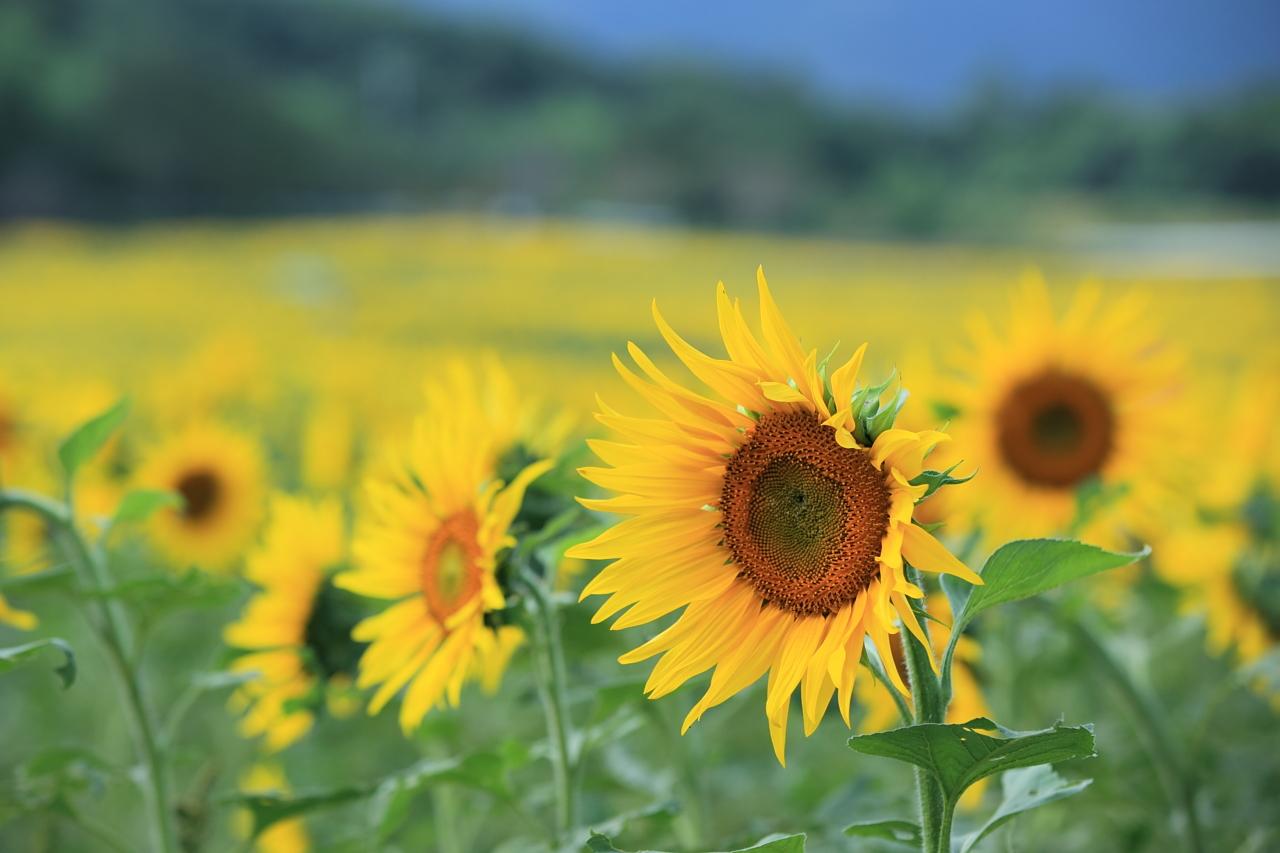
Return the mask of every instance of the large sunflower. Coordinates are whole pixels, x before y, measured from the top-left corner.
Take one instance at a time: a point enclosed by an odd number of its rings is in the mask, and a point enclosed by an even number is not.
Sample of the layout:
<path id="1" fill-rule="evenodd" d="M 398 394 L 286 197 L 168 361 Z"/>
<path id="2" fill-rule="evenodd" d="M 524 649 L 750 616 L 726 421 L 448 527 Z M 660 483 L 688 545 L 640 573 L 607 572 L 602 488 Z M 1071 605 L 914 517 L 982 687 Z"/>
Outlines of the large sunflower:
<path id="1" fill-rule="evenodd" d="M 149 525 L 153 541 L 167 558 L 178 564 L 192 564 L 211 570 L 226 569 L 248 546 L 261 519 L 264 500 L 263 464 L 259 448 L 247 436 L 211 422 L 190 426 L 154 447 L 139 470 L 138 481 L 143 486 L 175 492 L 183 498 L 183 508 L 158 511 Z"/>
<path id="2" fill-rule="evenodd" d="M 1145 302 L 1133 294 L 1104 303 L 1100 287 L 1080 287 L 1064 317 L 1056 319 L 1043 279 L 1030 274 L 1013 298 L 1008 328 L 997 333 L 984 317 L 974 317 L 971 346 L 957 358 L 958 376 L 948 401 L 956 408 L 953 447 L 982 472 L 973 484 L 952 494 L 956 511 L 969 523 L 984 530 L 990 542 L 1070 532 L 1104 544 L 1122 544 L 1126 535 L 1148 533 L 1160 504 L 1171 494 L 1169 472 L 1176 469 L 1172 461 L 1189 432 L 1178 410 L 1180 358 L 1155 336 Z"/>
<path id="3" fill-rule="evenodd" d="M 406 458 L 387 475 L 369 479 L 367 510 L 359 522 L 354 545 L 355 568 L 337 575 L 335 585 L 362 595 L 396 602 L 356 626 L 352 636 L 370 644 L 360 661 L 358 687 L 376 687 L 368 712 L 377 713 L 406 685 L 399 719 L 406 732 L 418 725 L 427 711 L 443 701 L 456 706 L 464 681 L 473 676 L 492 690 L 522 634 L 517 627 L 486 625 L 485 615 L 507 605 L 496 574 L 498 554 L 515 544 L 509 532 L 530 483 L 551 466 L 544 460 L 522 467 L 504 488 L 496 467 L 503 452 L 482 403 L 487 389 L 472 383 L 417 420 Z M 434 386 L 429 398 L 445 400 L 443 386 Z"/>
<path id="4" fill-rule="evenodd" d="M 228 625 L 223 634 L 228 646 L 249 652 L 236 659 L 231 669 L 258 675 L 239 689 L 232 697 L 232 706 L 245 711 L 239 728 L 245 737 L 263 737 L 266 750 L 275 751 L 294 743 L 311 728 L 318 701 L 332 678 L 340 684 L 353 673 L 360 648 L 348 636 L 360 614 L 347 594 L 330 586 L 329 577 L 345 558 L 342 508 L 336 500 L 312 501 L 278 494 L 271 501 L 270 521 L 262 543 L 247 559 L 245 577 L 260 587 L 237 622 Z"/>
<path id="5" fill-rule="evenodd" d="M 908 601 L 924 593 L 905 576 L 904 559 L 920 569 L 981 581 L 924 529 L 912 523 L 913 508 L 927 488 L 910 482 L 922 472 L 923 458 L 945 435 L 886 428 L 872 439 L 851 407 L 865 345 L 827 378 L 814 350 L 806 354 L 776 307 L 761 269 L 758 278 L 763 342 L 751 330 L 721 284 L 717 292 L 720 331 L 729 358 L 707 356 L 690 345 L 653 309 L 657 327 L 678 358 L 715 396 L 704 395 L 669 378 L 633 343 L 627 349 L 646 378 L 637 375 L 614 356 L 621 377 L 661 414 L 655 418 L 628 417 L 601 403 L 599 419 L 622 440 L 592 442 L 592 448 L 609 467 L 582 468 L 584 478 L 620 494 L 609 499 L 581 501 L 590 508 L 630 516 L 590 542 L 569 550 L 570 557 L 615 560 L 588 584 L 582 595 L 610 594 L 594 618 L 597 622 L 627 610 L 611 627 L 619 629 L 647 623 L 683 609 L 675 623 L 619 660 L 628 664 L 662 654 L 645 687 L 650 699 L 666 695 L 702 672 L 714 668 L 709 687 L 685 718 L 684 731 L 708 710 L 769 673 L 765 709 L 775 753 L 782 763 L 792 694 L 799 686 L 806 735 L 817 727 L 834 693 L 846 724 L 864 637 L 869 637 L 884 660 L 892 659 L 891 638 L 903 624 L 918 637 L 924 636 Z M 899 690 L 907 690 L 892 665 L 888 671 Z"/>

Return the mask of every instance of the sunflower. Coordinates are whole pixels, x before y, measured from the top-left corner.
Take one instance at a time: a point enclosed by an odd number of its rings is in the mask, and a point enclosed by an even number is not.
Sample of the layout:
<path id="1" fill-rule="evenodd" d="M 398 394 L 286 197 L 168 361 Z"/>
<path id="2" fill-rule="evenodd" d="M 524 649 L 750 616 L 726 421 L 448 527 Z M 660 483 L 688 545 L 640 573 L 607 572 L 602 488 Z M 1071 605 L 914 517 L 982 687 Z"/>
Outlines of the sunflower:
<path id="1" fill-rule="evenodd" d="M 619 660 L 629 664 L 662 654 L 644 689 L 651 699 L 667 695 L 700 673 L 714 668 L 709 687 L 684 720 L 685 731 L 705 712 L 769 673 L 765 710 L 775 754 L 785 764 L 785 740 L 792 695 L 799 687 L 806 735 L 817 727 L 834 693 L 846 724 L 864 637 L 869 637 L 883 660 L 892 658 L 891 637 L 899 632 L 899 622 L 919 638 L 924 635 L 908 601 L 924 593 L 906 577 L 904 559 L 917 568 L 982 582 L 911 518 L 927 487 L 913 484 L 931 447 L 947 438 L 939 432 L 910 432 L 882 423 L 872 436 L 853 398 L 865 344 L 827 378 L 814 350 L 806 355 L 777 308 L 760 269 L 758 279 L 763 342 L 754 335 L 721 283 L 717 292 L 720 331 L 729 358 L 708 357 L 681 338 L 653 307 L 657 328 L 678 358 L 716 397 L 691 390 L 667 376 L 633 343 L 627 349 L 646 379 L 613 357 L 620 376 L 661 414 L 654 418 L 628 417 L 602 403 L 598 419 L 622 440 L 590 442 L 594 451 L 609 467 L 582 468 L 584 478 L 619 495 L 581 501 L 588 508 L 629 516 L 590 542 L 569 549 L 569 557 L 614 560 L 584 588 L 582 596 L 609 594 L 594 618 L 595 623 L 627 610 L 612 626 L 615 630 L 647 623 L 683 609 L 672 625 Z M 907 691 L 899 675 L 889 667 L 895 687 Z"/>
<path id="2" fill-rule="evenodd" d="M 253 843 L 253 849 L 258 853 L 305 853 L 311 848 L 303 819 L 294 817 L 274 823 L 259 834 Z M 289 787 L 283 770 L 275 764 L 259 763 L 250 767 L 240 778 L 240 790 L 247 794 L 288 793 Z M 250 836 L 252 821 L 247 809 L 236 814 L 237 832 L 243 837 Z"/>
<path id="3" fill-rule="evenodd" d="M 249 601 L 240 620 L 226 627 L 223 637 L 229 646 L 249 652 L 235 660 L 232 670 L 259 674 L 233 694 L 232 706 L 245 712 L 239 728 L 245 737 L 263 737 L 265 748 L 272 753 L 297 741 L 313 726 L 317 698 L 333 679 L 340 689 L 344 677 L 353 672 L 360 649 L 348 636 L 359 615 L 354 602 L 328 582 L 331 573 L 345 558 L 342 506 L 334 499 L 315 501 L 277 494 L 271 501 L 270 520 L 262 544 L 248 556 L 245 577 L 260 588 Z"/>
<path id="4" fill-rule="evenodd" d="M 357 687 L 377 687 L 367 710 L 376 715 L 402 688 L 406 688 L 398 719 L 406 733 L 418 725 L 428 710 L 442 701 L 456 707 L 466 679 L 478 678 L 487 689 L 496 688 L 509 657 L 524 635 L 514 626 L 490 626 L 485 615 L 506 608 L 506 599 L 497 577 L 498 554 L 515 544 L 509 532 L 530 483 L 552 465 L 546 460 L 523 466 L 505 487 L 497 475 L 507 433 L 496 434 L 482 400 L 491 399 L 483 382 L 463 385 L 430 385 L 428 398 L 441 402 L 417 420 L 406 457 L 389 474 L 372 477 L 367 483 L 368 507 L 359 522 L 354 547 L 355 567 L 336 576 L 335 585 L 360 595 L 396 602 L 354 627 L 353 638 L 370 644 L 360 660 Z"/>
<path id="5" fill-rule="evenodd" d="M 974 317 L 971 346 L 956 359 L 957 380 L 951 387 L 956 448 L 983 473 L 972 486 L 951 494 L 960 520 L 985 532 L 988 542 L 1070 532 L 1101 544 L 1122 545 L 1128 535 L 1149 533 L 1159 506 L 1178 490 L 1167 476 L 1184 453 L 1189 431 L 1178 407 L 1180 358 L 1154 335 L 1145 301 L 1132 294 L 1104 305 L 1100 288 L 1090 285 L 1079 288 L 1064 318 L 1055 318 L 1043 279 L 1031 273 L 1013 299 L 1008 330 L 998 334 L 984 317 Z"/>
<path id="6" fill-rule="evenodd" d="M 1267 368 L 1245 372 L 1228 406 L 1201 406 L 1219 412 L 1221 432 L 1230 439 L 1221 443 L 1211 465 L 1202 466 L 1191 505 L 1175 504 L 1154 540 L 1153 564 L 1159 576 L 1181 590 L 1185 609 L 1205 615 L 1208 645 L 1216 654 L 1232 650 L 1243 663 L 1253 662 L 1280 644 L 1280 497 L 1280 441 L 1275 437 L 1274 422 L 1280 411 L 1280 381 L 1273 362 Z"/>
<path id="7" fill-rule="evenodd" d="M 175 492 L 184 499 L 183 509 L 166 509 L 154 515 L 149 528 L 154 542 L 167 558 L 178 564 L 194 564 L 210 570 L 226 569 L 249 544 L 260 522 L 264 500 L 263 463 L 259 449 L 249 437 L 212 422 L 190 426 L 154 447 L 138 473 L 138 485 Z"/>

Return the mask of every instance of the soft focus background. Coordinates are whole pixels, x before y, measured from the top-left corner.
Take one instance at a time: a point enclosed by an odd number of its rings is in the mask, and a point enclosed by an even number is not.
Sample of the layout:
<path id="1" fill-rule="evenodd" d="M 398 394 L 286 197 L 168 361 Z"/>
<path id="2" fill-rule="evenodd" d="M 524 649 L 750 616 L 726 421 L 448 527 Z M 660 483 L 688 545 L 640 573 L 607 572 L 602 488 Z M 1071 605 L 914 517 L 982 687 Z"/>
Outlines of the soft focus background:
<path id="1" fill-rule="evenodd" d="M 1267 0 L 1036 4 L 997 0 L 949 6 L 921 2 L 597 4 L 524 0 L 361 2 L 334 0 L 9 0 L 0 5 L 0 457 L 39 447 L 127 393 L 136 413 L 101 488 L 118 491 L 142 445 L 174 423 L 215 416 L 252 429 L 267 450 L 276 487 L 353 489 L 364 467 L 421 406 L 421 381 L 446 355 L 498 351 L 528 393 L 564 405 L 587 431 L 596 391 L 619 396 L 608 355 L 632 339 L 658 352 L 650 299 L 695 343 L 713 348 L 715 281 L 750 299 L 756 265 L 763 264 L 793 327 L 814 344 L 868 340 L 877 373 L 946 350 L 970 314 L 1003 314 L 1010 286 L 1030 267 L 1042 269 L 1060 306 L 1080 280 L 1149 294 L 1152 323 L 1186 351 L 1193 384 L 1224 389 L 1242 374 L 1270 369 L 1280 304 L 1280 6 Z M 573 608 L 565 621 L 580 683 L 624 682 L 600 703 L 606 745 L 586 777 L 586 813 L 605 816 L 667 797 L 696 803 L 698 829 L 640 821 L 628 845 L 723 850 L 773 831 L 810 831 L 811 850 L 879 849 L 838 834 L 853 818 L 908 813 L 907 772 L 856 758 L 831 720 L 809 741 L 796 739 L 787 771 L 772 761 L 756 695 L 730 703 L 676 744 L 681 705 L 635 703 L 640 677 L 611 663 L 626 644 Z M 1100 757 L 1086 771 L 1099 781 L 1070 802 L 1024 819 L 1012 849 L 1115 851 L 1167 848 L 1178 831 L 1123 716 L 1106 705 L 1074 650 L 1033 619 L 987 651 L 987 666 L 1019 674 L 988 698 L 1001 721 L 1021 728 L 1097 718 Z M 111 784 L 129 754 L 122 721 L 99 703 L 111 690 L 89 659 L 67 694 L 43 670 L 18 670 L 0 680 L 0 849 L 102 850 L 31 790 L 72 791 L 76 809 L 110 817 L 131 806 Z M 1205 651 L 1202 626 L 1182 620 L 1174 594 L 1159 587 L 1126 627 L 1204 773 L 1220 850 L 1261 851 L 1280 843 L 1261 815 L 1280 813 L 1274 710 L 1254 694 L 1224 691 L 1226 662 Z M 496 701 L 470 695 L 464 711 L 435 714 L 417 743 L 405 744 L 392 720 L 323 720 L 312 741 L 280 759 L 294 788 L 323 787 L 388 772 L 415 757 L 540 738 L 527 667 L 517 668 Z M 157 602 L 146 648 L 161 706 L 180 694 L 189 672 L 218 668 L 222 626 L 239 611 L 237 595 Z M 202 700 L 185 726 L 192 744 L 179 765 L 180 789 L 203 807 L 231 789 L 254 755 L 218 699 Z M 483 795 L 463 790 L 471 849 L 492 850 L 515 818 Z M 359 815 L 339 809 L 308 820 L 316 849 L 358 849 Z M 42 614 L 42 633 L 83 634 L 66 603 L 35 590 L 21 604 Z M 396 842 L 407 850 L 433 846 L 432 803 L 424 799 Z M 2 575 L 38 568 L 41 554 L 9 529 Z M 227 808 L 201 816 L 213 850 L 241 844 Z M 516 762 L 517 787 L 536 791 L 546 767 Z M 1215 408 L 1187 424 L 1213 449 Z M 0 624 L 1 646 L 26 636 Z M 1018 647 L 1042 649 L 1039 662 L 1018 657 Z M 27 467 L 28 485 L 52 481 Z"/>

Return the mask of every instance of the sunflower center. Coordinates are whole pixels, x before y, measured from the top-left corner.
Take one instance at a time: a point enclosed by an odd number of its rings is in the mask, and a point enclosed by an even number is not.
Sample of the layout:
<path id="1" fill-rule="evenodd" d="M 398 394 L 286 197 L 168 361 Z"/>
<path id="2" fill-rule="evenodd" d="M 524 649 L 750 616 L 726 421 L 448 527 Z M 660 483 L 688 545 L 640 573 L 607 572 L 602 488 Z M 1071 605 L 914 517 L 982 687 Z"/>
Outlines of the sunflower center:
<path id="1" fill-rule="evenodd" d="M 473 512 L 465 510 L 444 520 L 429 538 L 421 566 L 421 585 L 428 610 L 437 621 L 443 623 L 480 592 L 482 579 L 480 562 L 482 555 L 478 540 L 478 523 Z"/>
<path id="2" fill-rule="evenodd" d="M 326 577 L 317 590 L 304 632 L 304 644 L 311 654 L 320 675 L 326 679 L 337 674 L 354 675 L 365 644 L 352 640 L 351 631 L 363 616 L 358 597 L 338 588 Z"/>
<path id="3" fill-rule="evenodd" d="M 1052 488 L 1072 488 L 1101 472 L 1113 449 L 1115 425 L 1113 410 L 1107 397 L 1094 383 L 1084 378 L 1051 369 L 1021 382 L 1008 393 L 997 410 L 997 441 L 1003 459 L 1023 480 L 1033 485 Z"/>
<path id="4" fill-rule="evenodd" d="M 213 471 L 205 469 L 197 469 L 185 473 L 177 480 L 176 489 L 184 500 L 183 516 L 189 521 L 197 523 L 204 521 L 215 513 L 221 497 L 222 487 L 220 480 Z"/>
<path id="5" fill-rule="evenodd" d="M 813 412 L 772 413 L 762 417 L 727 466 L 721 500 L 725 544 L 742 576 L 752 583 L 765 601 L 801 615 L 830 614 L 856 599 L 878 573 L 877 557 L 889 523 L 890 494 L 882 473 L 875 468 L 865 450 L 842 448 Z"/>
<path id="6" fill-rule="evenodd" d="M 14 441 L 17 431 L 16 423 L 4 410 L 0 409 L 0 453 L 8 448 Z"/>

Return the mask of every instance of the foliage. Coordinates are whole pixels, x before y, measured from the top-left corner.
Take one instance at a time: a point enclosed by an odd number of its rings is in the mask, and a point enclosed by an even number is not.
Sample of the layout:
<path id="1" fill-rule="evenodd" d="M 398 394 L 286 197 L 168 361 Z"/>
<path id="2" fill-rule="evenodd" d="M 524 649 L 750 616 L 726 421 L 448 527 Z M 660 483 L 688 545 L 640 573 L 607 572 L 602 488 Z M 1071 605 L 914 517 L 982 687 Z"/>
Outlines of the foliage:
<path id="1" fill-rule="evenodd" d="M 934 117 L 820 102 L 785 80 L 735 75 L 679 64 L 628 66 L 588 59 L 510 29 L 461 25 L 400 4 L 284 0 L 174 3 L 157 0 L 13 0 L 0 9 L 0 101 L 8 118 L 0 149 L 0 212 L 80 215 L 264 213 L 414 206 L 508 207 L 574 214 L 608 203 L 617 211 L 705 224 L 928 236 L 961 233 L 995 239 L 1025 227 L 1036 202 L 1069 195 L 1123 210 L 1162 201 L 1271 206 L 1280 201 L 1280 142 L 1273 119 L 1280 95 L 1267 87 L 1158 114 L 1084 90 L 1029 101 L 1000 83 L 979 89 L 962 109 Z"/>

